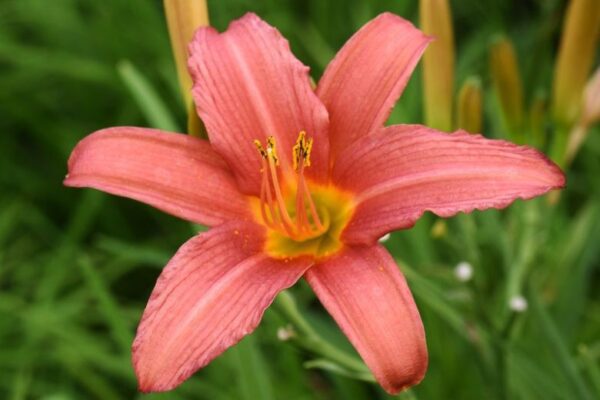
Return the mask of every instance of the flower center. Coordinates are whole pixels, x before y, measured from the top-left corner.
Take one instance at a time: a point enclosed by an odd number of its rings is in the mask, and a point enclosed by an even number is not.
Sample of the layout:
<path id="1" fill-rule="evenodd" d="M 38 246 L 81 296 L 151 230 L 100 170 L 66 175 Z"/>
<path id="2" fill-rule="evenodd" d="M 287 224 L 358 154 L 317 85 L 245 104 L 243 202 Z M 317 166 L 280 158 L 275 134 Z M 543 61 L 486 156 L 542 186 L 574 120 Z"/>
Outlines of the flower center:
<path id="1" fill-rule="evenodd" d="M 311 165 L 310 156 L 314 140 L 306 137 L 306 133 L 302 131 L 292 149 L 293 174 L 280 180 L 279 171 L 279 158 L 277 154 L 275 139 L 271 136 L 267 138 L 265 146 L 258 140 L 253 141 L 261 157 L 261 172 L 262 176 L 260 200 L 255 207 L 257 219 L 268 228 L 266 251 L 274 257 L 285 258 L 303 255 L 311 255 L 319 258 L 328 256 L 342 248 L 340 237 L 352 214 L 354 208 L 351 196 L 330 185 L 320 185 L 312 183 L 304 176 L 305 169 Z"/>

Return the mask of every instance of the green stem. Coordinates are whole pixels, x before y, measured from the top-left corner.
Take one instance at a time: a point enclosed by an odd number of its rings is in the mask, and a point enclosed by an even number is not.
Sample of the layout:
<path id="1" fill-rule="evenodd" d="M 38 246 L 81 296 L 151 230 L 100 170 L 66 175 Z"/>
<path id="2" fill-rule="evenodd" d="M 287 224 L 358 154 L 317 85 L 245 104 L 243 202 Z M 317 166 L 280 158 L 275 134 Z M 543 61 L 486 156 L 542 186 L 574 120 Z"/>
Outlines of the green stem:
<path id="1" fill-rule="evenodd" d="M 560 167 L 564 167 L 565 162 L 565 158 L 570 128 L 558 125 L 554 131 L 554 135 L 551 146 L 550 151 L 550 158 L 556 162 Z"/>
<path id="2" fill-rule="evenodd" d="M 458 219 L 463 239 L 466 246 L 467 254 L 467 258 L 474 266 L 478 267 L 480 264 L 480 255 L 479 250 L 477 244 L 477 228 L 475 220 L 473 214 L 463 214 L 465 215 L 460 215 Z"/>
<path id="3" fill-rule="evenodd" d="M 303 347 L 339 364 L 340 365 L 353 371 L 362 372 L 369 372 L 363 362 L 332 345 L 320 336 L 305 319 L 300 312 L 292 295 L 285 291 L 279 294 L 274 303 L 276 307 L 289 321 L 294 327 L 298 335 L 294 339 Z"/>
<path id="4" fill-rule="evenodd" d="M 519 317 L 518 313 L 512 312 L 505 322 L 502 328 L 499 330 L 494 342 L 494 347 L 496 351 L 496 359 L 498 371 L 499 393 L 499 399 L 504 400 L 509 399 L 508 363 L 508 355 L 513 329 Z"/>
<path id="5" fill-rule="evenodd" d="M 418 400 L 418 399 L 415 393 L 410 389 L 406 389 L 408 390 L 403 391 L 398 397 L 403 400 Z"/>
<path id="6" fill-rule="evenodd" d="M 507 355 L 505 349 L 505 344 L 501 342 L 495 345 L 496 351 L 496 356 L 498 372 L 498 396 L 499 400 L 508 400 L 508 388 L 507 365 Z"/>
<path id="7" fill-rule="evenodd" d="M 521 294 L 525 280 L 535 259 L 537 249 L 544 239 L 539 233 L 543 231 L 540 218 L 541 215 L 539 207 L 541 202 L 534 200 L 523 205 L 523 209 L 518 210 L 522 228 L 522 235 L 517 245 L 518 246 L 517 255 L 512 265 L 508 265 L 508 273 L 506 291 L 505 305 L 507 306 L 513 297 Z"/>

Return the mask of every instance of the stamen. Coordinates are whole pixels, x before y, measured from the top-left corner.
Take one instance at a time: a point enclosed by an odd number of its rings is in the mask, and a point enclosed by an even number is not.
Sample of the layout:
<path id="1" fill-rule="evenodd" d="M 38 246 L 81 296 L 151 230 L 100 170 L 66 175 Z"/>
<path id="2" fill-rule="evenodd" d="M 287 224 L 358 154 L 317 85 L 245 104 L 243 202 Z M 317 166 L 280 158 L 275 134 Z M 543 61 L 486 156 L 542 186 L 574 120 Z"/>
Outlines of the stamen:
<path id="1" fill-rule="evenodd" d="M 269 157 L 267 157 L 270 161 L 272 158 L 276 166 L 279 166 L 279 159 L 276 152 L 276 147 L 275 140 L 273 136 L 269 136 L 267 139 L 267 153 Z"/>
<path id="2" fill-rule="evenodd" d="M 313 142 L 313 138 L 306 139 L 306 131 L 301 131 L 294 147 L 293 148 L 293 164 L 294 170 L 298 171 L 298 185 L 297 196 L 303 200 L 297 199 L 297 204 L 302 203 L 302 210 L 297 210 L 297 214 L 306 221 L 305 224 L 308 224 L 306 213 L 304 206 L 304 192 L 308 200 L 310 210 L 312 219 L 318 230 L 322 230 L 324 229 L 317 212 L 316 207 L 312 198 L 303 174 L 304 170 L 304 166 L 310 166 L 310 158 Z"/>
<path id="3" fill-rule="evenodd" d="M 313 221 L 316 226 L 318 230 L 324 230 L 324 228 L 321 222 L 317 212 L 316 207 L 313 200 L 311 196 L 305 180 L 303 179 L 302 178 L 302 183 L 307 194 L 308 201 L 311 214 Z"/>
<path id="4" fill-rule="evenodd" d="M 274 208 L 272 202 L 272 198 L 269 185 L 267 178 L 266 167 L 266 161 L 262 159 L 263 168 L 261 170 L 262 175 L 261 192 L 261 215 L 267 226 L 271 228 L 276 229 L 279 222 L 275 213 Z M 266 200 L 268 201 L 268 205 L 270 210 L 270 214 L 271 218 L 268 218 L 266 210 Z"/>
<path id="5" fill-rule="evenodd" d="M 260 154 L 263 159 L 267 159 L 268 156 L 266 151 L 259 140 L 255 139 L 253 142 Z"/>
<path id="6" fill-rule="evenodd" d="M 311 165 L 310 160 L 310 154 L 312 149 L 313 139 L 311 138 L 307 140 L 305 131 L 301 131 L 295 144 L 292 149 L 293 161 L 293 169 L 298 171 L 300 162 L 300 160 L 304 160 L 304 166 L 308 167 Z"/>
<path id="7" fill-rule="evenodd" d="M 295 236 L 293 229 L 293 224 L 286 208 L 278 178 L 276 167 L 279 165 L 279 159 L 277 155 L 275 140 L 273 136 L 268 136 L 266 143 L 266 150 L 262 145 L 260 141 L 254 139 L 254 143 L 258 150 L 262 158 L 262 166 L 261 173 L 263 173 L 263 179 L 267 182 L 261 188 L 261 213 L 267 227 L 272 222 L 272 227 L 277 230 L 284 230 L 286 234 L 292 237 Z M 272 221 L 270 221 L 267 217 L 264 202 L 264 194 L 266 194 L 267 200 Z M 275 194 L 275 202 L 272 196 L 271 189 L 267 176 L 269 171 Z"/>
<path id="8" fill-rule="evenodd" d="M 268 173 L 267 171 L 268 169 L 266 159 L 262 159 L 262 168 L 265 179 L 267 181 L 266 188 L 267 199 L 271 215 L 273 220 L 273 224 L 277 227 L 281 226 L 281 222 L 275 208 L 272 194 L 270 185 L 267 178 Z"/>
<path id="9" fill-rule="evenodd" d="M 269 154 L 273 153 L 274 145 L 272 138 L 269 143 L 270 147 L 270 151 L 265 150 L 260 141 L 254 139 L 254 143 L 258 150 L 261 156 L 261 172 L 262 176 L 261 191 L 261 214 L 266 225 L 272 228 L 272 229 L 281 230 L 281 222 L 275 208 L 268 178 L 268 172 L 269 168 L 266 161 L 269 157 Z M 271 218 L 269 219 L 266 212 L 265 197 L 269 208 Z"/>
<path id="10" fill-rule="evenodd" d="M 267 141 L 267 152 L 269 156 L 268 161 L 269 166 L 277 203 L 279 207 L 279 212 L 282 219 L 283 225 L 286 230 L 291 232 L 287 233 L 293 234 L 291 231 L 293 225 L 293 223 L 287 211 L 281 190 L 278 178 L 276 167 L 278 160 L 275 151 L 273 138 L 269 137 Z M 268 142 L 272 141 L 272 144 Z"/>
<path id="11" fill-rule="evenodd" d="M 296 198 L 296 222 L 297 226 L 300 231 L 304 231 L 306 228 L 310 229 L 307 218 L 306 213 L 304 197 L 304 187 L 300 182 L 297 189 Z M 303 180 L 304 159 L 302 157 L 299 162 L 300 163 L 299 170 L 299 179 Z"/>
<path id="12" fill-rule="evenodd" d="M 292 155 L 293 167 L 297 174 L 296 209 L 295 225 L 287 209 L 280 185 L 276 167 L 280 165 L 277 153 L 275 140 L 272 135 L 267 138 L 265 148 L 258 139 L 253 141 L 261 156 L 261 172 L 262 176 L 261 189 L 261 215 L 266 225 L 271 228 L 285 234 L 291 238 L 297 240 L 323 232 L 325 229 L 320 219 L 314 202 L 311 196 L 304 174 L 304 168 L 310 166 L 310 155 L 312 148 L 313 138 L 306 138 L 306 132 L 301 131 L 295 144 L 292 149 Z M 308 201 L 308 208 L 313 224 L 311 227 L 307 213 L 306 201 Z M 274 191 L 274 199 L 271 190 L 271 184 Z"/>
<path id="13" fill-rule="evenodd" d="M 260 199 L 261 205 L 261 213 L 263 220 L 266 224 L 267 226 L 272 227 L 273 227 L 273 223 L 271 222 L 267 216 L 266 209 L 265 199 L 266 193 L 266 189 L 267 183 L 266 176 L 263 172 L 262 174 L 261 191 Z"/>

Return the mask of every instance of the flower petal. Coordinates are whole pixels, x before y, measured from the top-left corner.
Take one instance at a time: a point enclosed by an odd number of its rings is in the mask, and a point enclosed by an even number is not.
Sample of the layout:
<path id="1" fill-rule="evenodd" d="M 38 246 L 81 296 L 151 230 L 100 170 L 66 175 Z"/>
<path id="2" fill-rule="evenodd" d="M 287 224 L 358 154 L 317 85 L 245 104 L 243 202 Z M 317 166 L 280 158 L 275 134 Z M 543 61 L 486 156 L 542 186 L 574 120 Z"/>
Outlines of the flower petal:
<path id="1" fill-rule="evenodd" d="M 139 326 L 133 348 L 133 361 L 140 389 L 144 392 L 165 391 L 175 387 L 256 328 L 265 310 L 271 303 L 278 292 L 294 284 L 311 264 L 311 260 L 304 258 L 285 261 L 272 259 L 261 252 L 264 240 L 264 228 L 251 223 L 236 222 L 223 225 L 193 238 L 183 245 L 162 272 L 153 291 Z"/>
<path id="2" fill-rule="evenodd" d="M 408 228 L 427 210 L 443 217 L 448 217 L 460 212 L 470 212 L 476 209 L 503 208 L 518 198 L 529 199 L 565 185 L 565 177 L 558 167 L 537 150 L 524 146 L 518 146 L 505 141 L 488 139 L 461 131 L 449 135 L 420 125 L 397 125 L 382 130 L 378 133 L 363 138 L 344 151 L 334 168 L 333 181 L 340 187 L 355 192 L 357 207 L 351 221 L 342 236 L 349 243 L 371 243 L 389 231 Z"/>
<path id="3" fill-rule="evenodd" d="M 420 316 L 404 277 L 387 251 L 379 245 L 365 247 L 350 247 L 334 258 L 312 267 L 305 275 L 307 280 L 323 304 L 355 347 L 382 387 L 388 392 L 392 394 L 421 381 L 427 368 L 427 351 L 424 331 Z"/>
<path id="4" fill-rule="evenodd" d="M 98 131 L 88 136 L 78 143 L 69 159 L 69 172 L 63 184 L 73 187 L 89 187 L 144 202 L 164 211 L 184 219 L 207 225 L 215 225 L 231 219 L 249 218 L 249 203 L 238 190 L 234 180 L 225 163 L 212 149 L 208 142 L 182 134 L 170 133 L 152 129 L 129 127 L 117 127 Z"/>
<path id="5" fill-rule="evenodd" d="M 330 120 L 330 135 L 331 157 L 335 159 L 344 148 L 362 136 L 381 128 L 387 119 L 394 104 L 401 94 L 430 39 L 408 21 L 389 13 L 384 13 L 365 25 L 347 42 L 328 66 L 318 85 L 317 94 L 328 109 Z"/>
<path id="6" fill-rule="evenodd" d="M 300 131 L 306 131 L 308 136 L 314 138 L 311 167 L 306 173 L 319 181 L 327 178 L 328 166 L 327 111 L 311 89 L 308 68 L 300 63 L 291 53 L 288 43 L 278 31 L 253 14 L 249 13 L 230 25 L 226 32 L 220 34 L 213 28 L 200 28 L 190 46 L 189 68 L 194 82 L 193 94 L 199 115 L 206 125 L 211 142 L 215 148 L 231 166 L 242 190 L 246 193 L 257 194 L 260 188 L 260 157 L 252 141 L 257 138 L 263 142 L 271 134 L 276 139 L 280 158 L 284 171 L 290 172 L 292 148 Z"/>

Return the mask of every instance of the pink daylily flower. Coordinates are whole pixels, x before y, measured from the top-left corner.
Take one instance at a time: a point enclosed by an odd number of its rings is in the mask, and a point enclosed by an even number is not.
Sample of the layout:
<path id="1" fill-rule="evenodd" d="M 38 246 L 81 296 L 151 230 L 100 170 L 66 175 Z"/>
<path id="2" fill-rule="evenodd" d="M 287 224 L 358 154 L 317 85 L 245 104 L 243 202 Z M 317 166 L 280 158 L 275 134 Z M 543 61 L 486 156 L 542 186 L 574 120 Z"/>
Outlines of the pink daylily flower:
<path id="1" fill-rule="evenodd" d="M 198 113 L 208 129 L 209 141 L 147 128 L 119 127 L 97 131 L 81 141 L 70 156 L 66 186 L 91 187 L 144 202 L 176 216 L 213 228 L 192 238 L 179 249 L 160 276 L 143 315 L 133 347 L 133 362 L 141 391 L 169 391 L 256 328 L 266 308 L 279 292 L 304 277 L 386 391 L 392 394 L 421 381 L 427 368 L 427 350 L 422 322 L 406 281 L 391 255 L 377 241 L 389 231 L 410 228 L 426 210 L 443 217 L 477 209 L 502 208 L 519 198 L 528 199 L 565 185 L 565 177 L 558 167 L 536 150 L 463 132 L 447 134 L 419 125 L 383 126 L 430 39 L 404 19 L 386 12 L 368 23 L 345 44 L 326 70 L 315 91 L 311 87 L 308 69 L 291 54 L 288 43 L 278 31 L 251 13 L 232 23 L 225 33 L 201 27 L 190 45 L 189 68 L 194 80 L 193 94 Z"/>

